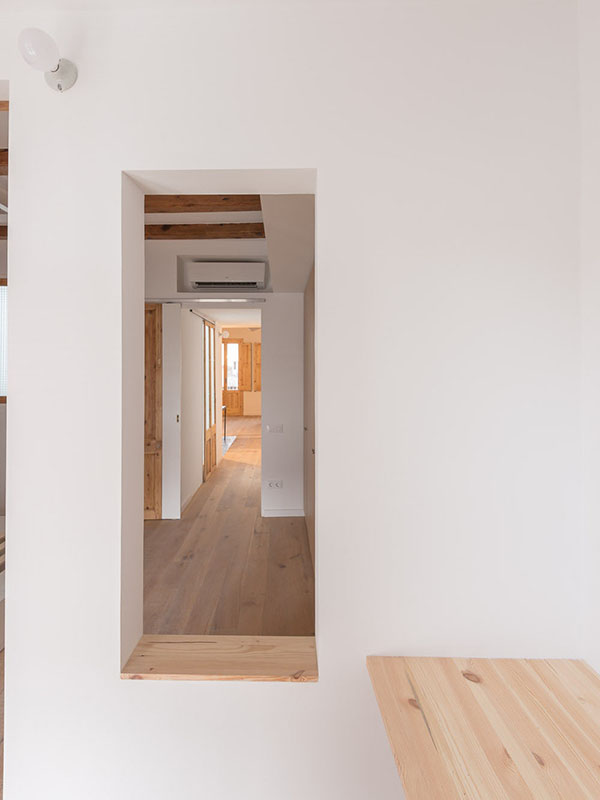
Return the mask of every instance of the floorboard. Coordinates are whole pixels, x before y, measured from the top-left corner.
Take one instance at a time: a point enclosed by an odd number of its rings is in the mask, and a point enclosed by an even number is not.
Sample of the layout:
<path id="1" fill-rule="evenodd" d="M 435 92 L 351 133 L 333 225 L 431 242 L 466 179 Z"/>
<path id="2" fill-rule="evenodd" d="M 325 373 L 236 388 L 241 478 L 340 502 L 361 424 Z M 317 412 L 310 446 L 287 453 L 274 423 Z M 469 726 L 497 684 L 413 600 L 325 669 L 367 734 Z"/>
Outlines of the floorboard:
<path id="1" fill-rule="evenodd" d="M 309 637 L 314 635 L 314 576 L 304 518 L 262 518 L 260 513 L 261 487 L 261 417 L 239 417 L 228 419 L 228 434 L 235 437 L 219 465 L 190 501 L 181 520 L 153 520 L 145 523 L 144 582 L 144 634 L 190 634 Z"/>

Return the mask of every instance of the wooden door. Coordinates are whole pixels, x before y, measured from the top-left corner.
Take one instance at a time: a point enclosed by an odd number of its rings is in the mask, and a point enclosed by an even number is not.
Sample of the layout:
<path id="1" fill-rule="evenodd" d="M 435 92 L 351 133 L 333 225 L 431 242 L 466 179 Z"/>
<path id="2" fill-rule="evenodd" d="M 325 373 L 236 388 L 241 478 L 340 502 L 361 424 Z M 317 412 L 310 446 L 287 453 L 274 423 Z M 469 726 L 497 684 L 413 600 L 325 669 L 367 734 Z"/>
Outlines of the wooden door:
<path id="1" fill-rule="evenodd" d="M 203 479 L 207 479 L 216 466 L 217 460 L 216 427 L 216 382 L 215 359 L 215 326 L 205 321 L 204 326 L 204 429 L 205 433 Z"/>
<path id="2" fill-rule="evenodd" d="M 261 391 L 261 343 L 254 343 L 252 346 L 253 350 L 252 361 L 253 359 L 252 372 L 253 376 L 252 387 L 252 391 L 256 392 Z"/>
<path id="3" fill-rule="evenodd" d="M 233 391 L 223 390 L 223 403 L 226 407 L 228 416 L 236 416 L 243 415 L 243 394 L 238 390 L 231 390 Z"/>
<path id="4" fill-rule="evenodd" d="M 252 343 L 247 343 L 242 341 L 239 346 L 239 388 L 240 392 L 252 392 Z"/>
<path id="5" fill-rule="evenodd" d="M 158 304 L 146 304 L 145 315 L 145 380 L 144 453 L 144 519 L 160 519 L 162 515 L 162 306 Z"/>
<path id="6" fill-rule="evenodd" d="M 244 415 L 243 391 L 251 391 L 251 345 L 240 339 L 225 339 L 223 345 L 223 403 L 226 407 L 228 416 Z"/>

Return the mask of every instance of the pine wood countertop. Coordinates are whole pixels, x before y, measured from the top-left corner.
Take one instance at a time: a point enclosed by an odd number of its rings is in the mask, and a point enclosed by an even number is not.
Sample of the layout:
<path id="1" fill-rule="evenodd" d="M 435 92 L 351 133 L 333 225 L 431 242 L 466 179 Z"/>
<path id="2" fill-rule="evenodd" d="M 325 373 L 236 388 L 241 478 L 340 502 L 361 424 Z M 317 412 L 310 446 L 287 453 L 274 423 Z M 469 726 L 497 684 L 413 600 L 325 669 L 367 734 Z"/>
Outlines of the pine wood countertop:
<path id="1" fill-rule="evenodd" d="M 278 681 L 301 683 L 318 681 L 318 670 L 315 637 L 275 636 L 199 635 L 169 635 L 147 634 L 142 636 L 121 673 L 121 678 L 129 680 L 145 680 Z"/>
<path id="2" fill-rule="evenodd" d="M 396 762 L 408 800 L 499 800 L 600 799 L 600 677 L 582 660 L 541 660 L 372 657 L 367 658 L 368 669 Z"/>

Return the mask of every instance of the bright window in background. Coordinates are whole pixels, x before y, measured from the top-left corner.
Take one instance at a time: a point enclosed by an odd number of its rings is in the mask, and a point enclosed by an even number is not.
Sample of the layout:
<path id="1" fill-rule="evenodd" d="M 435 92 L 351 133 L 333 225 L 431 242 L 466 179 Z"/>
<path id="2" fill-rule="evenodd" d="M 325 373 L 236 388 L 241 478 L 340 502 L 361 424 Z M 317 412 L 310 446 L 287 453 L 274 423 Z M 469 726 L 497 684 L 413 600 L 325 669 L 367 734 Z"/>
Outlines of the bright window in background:
<path id="1" fill-rule="evenodd" d="M 7 286 L 0 286 L 0 397 L 6 398 L 7 392 Z"/>
<path id="2" fill-rule="evenodd" d="M 238 343 L 225 343 L 226 353 L 226 389 L 232 391 L 237 390 L 239 385 L 239 347 Z"/>

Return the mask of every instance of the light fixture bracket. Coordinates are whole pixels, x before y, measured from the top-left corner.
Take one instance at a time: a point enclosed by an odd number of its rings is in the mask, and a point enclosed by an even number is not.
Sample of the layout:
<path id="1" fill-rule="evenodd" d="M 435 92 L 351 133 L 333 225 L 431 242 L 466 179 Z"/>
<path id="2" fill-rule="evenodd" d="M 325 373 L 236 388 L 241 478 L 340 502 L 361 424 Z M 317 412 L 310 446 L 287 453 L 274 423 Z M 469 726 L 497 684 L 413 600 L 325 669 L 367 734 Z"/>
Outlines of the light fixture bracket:
<path id="1" fill-rule="evenodd" d="M 44 73 L 46 82 L 50 88 L 61 93 L 71 88 L 76 82 L 78 75 L 77 67 L 74 63 L 67 59 L 61 58 L 55 70 Z"/>

